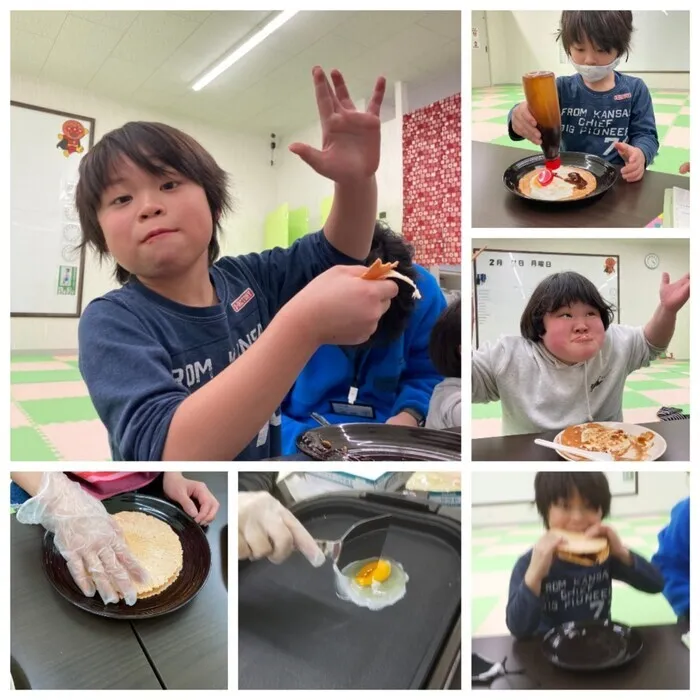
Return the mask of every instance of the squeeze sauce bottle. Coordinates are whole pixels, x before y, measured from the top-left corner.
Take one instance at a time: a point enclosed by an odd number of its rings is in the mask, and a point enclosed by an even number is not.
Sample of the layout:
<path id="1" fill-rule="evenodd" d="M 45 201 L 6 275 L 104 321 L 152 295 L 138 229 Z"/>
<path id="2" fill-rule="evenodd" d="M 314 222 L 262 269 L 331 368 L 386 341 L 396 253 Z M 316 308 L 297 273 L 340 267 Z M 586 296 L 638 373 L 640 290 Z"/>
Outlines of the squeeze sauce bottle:
<path id="1" fill-rule="evenodd" d="M 526 101 L 529 109 L 537 123 L 537 127 L 541 134 L 542 142 L 541 147 L 544 153 L 546 169 L 553 172 L 561 166 L 560 154 L 561 132 L 561 116 L 555 77 L 554 73 L 546 71 L 534 71 L 523 76 L 523 84 Z"/>

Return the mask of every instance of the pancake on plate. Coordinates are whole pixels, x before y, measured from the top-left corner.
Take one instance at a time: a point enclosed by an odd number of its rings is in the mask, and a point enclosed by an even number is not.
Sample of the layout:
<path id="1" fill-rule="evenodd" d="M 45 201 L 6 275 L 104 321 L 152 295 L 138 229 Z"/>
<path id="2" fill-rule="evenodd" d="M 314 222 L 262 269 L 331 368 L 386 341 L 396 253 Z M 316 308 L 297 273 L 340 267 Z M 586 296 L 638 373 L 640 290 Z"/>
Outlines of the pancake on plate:
<path id="1" fill-rule="evenodd" d="M 168 524 L 156 517 L 135 511 L 123 511 L 112 516 L 118 523 L 124 535 L 127 546 L 137 561 L 149 573 L 149 580 L 142 584 L 136 583 L 137 598 L 142 599 L 157 595 L 165 590 L 177 580 L 183 566 L 183 552 L 180 538 Z"/>
<path id="2" fill-rule="evenodd" d="M 597 423 L 586 423 L 566 428 L 561 435 L 559 442 L 564 445 L 594 452 L 610 453 L 615 461 L 643 461 L 647 459 L 648 453 L 654 442 L 654 435 L 653 431 L 647 431 L 637 436 L 618 428 L 609 428 Z M 584 458 L 571 455 L 566 455 L 569 459 L 577 461 L 585 461 Z"/>
<path id="3" fill-rule="evenodd" d="M 539 175 L 545 168 L 540 166 L 522 176 L 519 181 L 518 188 L 521 193 L 531 198 L 546 201 L 560 201 L 581 199 L 596 190 L 597 180 L 594 175 L 585 169 L 568 166 L 562 166 L 555 172 L 553 180 L 548 185 L 541 185 L 537 179 Z"/>
<path id="4" fill-rule="evenodd" d="M 608 540 L 604 538 L 595 538 L 587 537 L 582 533 L 571 532 L 551 527 L 550 531 L 565 538 L 565 541 L 558 545 L 556 552 L 557 557 L 562 560 L 584 566 L 591 566 L 602 563 L 608 559 L 610 553 Z"/>

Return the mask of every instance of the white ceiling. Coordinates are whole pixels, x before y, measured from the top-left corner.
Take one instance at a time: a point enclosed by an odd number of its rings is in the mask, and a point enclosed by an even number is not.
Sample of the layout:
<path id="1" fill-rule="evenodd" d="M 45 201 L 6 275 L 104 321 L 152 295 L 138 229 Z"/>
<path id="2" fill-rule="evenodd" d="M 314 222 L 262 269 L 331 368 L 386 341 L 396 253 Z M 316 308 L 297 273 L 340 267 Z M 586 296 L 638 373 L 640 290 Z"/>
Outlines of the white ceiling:
<path id="1" fill-rule="evenodd" d="M 11 16 L 11 71 L 92 92 L 117 100 L 197 119 L 222 128 L 265 135 L 273 131 L 287 134 L 313 123 L 317 117 L 310 70 L 315 65 L 342 70 L 354 99 L 369 97 L 377 75 L 385 75 L 389 86 L 385 103 L 390 110 L 393 100 L 390 84 L 400 80 L 412 85 L 426 85 L 435 75 L 460 71 L 460 13 L 456 11 L 428 11 L 301 12 L 200 92 L 190 90 L 194 81 L 274 13 L 267 11 L 12 11 Z"/>

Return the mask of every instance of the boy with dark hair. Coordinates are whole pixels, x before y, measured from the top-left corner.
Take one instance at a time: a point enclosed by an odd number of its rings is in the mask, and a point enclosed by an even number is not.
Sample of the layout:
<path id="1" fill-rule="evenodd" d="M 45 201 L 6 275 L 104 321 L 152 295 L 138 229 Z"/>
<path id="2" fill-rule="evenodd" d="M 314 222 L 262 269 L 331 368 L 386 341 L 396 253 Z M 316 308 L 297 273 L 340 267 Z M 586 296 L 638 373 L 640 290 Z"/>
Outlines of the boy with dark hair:
<path id="1" fill-rule="evenodd" d="M 445 376 L 444 380 L 435 387 L 430 402 L 426 427 L 436 429 L 461 427 L 461 298 L 457 298 L 443 311 L 432 330 L 429 349 L 430 356 L 438 372 Z"/>
<path id="2" fill-rule="evenodd" d="M 648 89 L 641 79 L 615 71 L 623 55 L 628 57 L 633 29 L 631 11 L 563 11 L 558 36 L 577 74 L 556 78 L 562 124 L 561 151 L 583 152 L 599 156 L 615 164 L 624 165 L 620 172 L 624 180 L 631 182 L 640 180 L 658 152 L 659 143 L 651 97 Z M 538 145 L 542 143 L 536 120 L 523 101 L 512 109 L 508 118 L 509 137 L 514 141 L 527 139 Z"/>
<path id="3" fill-rule="evenodd" d="M 380 109 L 385 87 L 384 78 L 378 80 L 366 113 L 356 111 L 340 72 L 332 71 L 333 89 L 319 66 L 312 72 L 322 129 L 322 150 L 295 143 L 289 148 L 321 175 L 335 181 L 333 207 L 323 231 L 303 237 L 288 248 L 216 260 L 218 253 L 217 233 L 222 216 L 229 208 L 225 173 L 195 140 L 170 126 L 133 122 L 106 135 L 82 160 L 76 198 L 85 244 L 115 259 L 121 287 L 89 303 L 79 323 L 80 368 L 97 411 L 107 429 L 114 460 L 256 460 L 280 454 L 280 403 L 297 375 L 321 344 L 361 344 L 371 335 L 398 290 L 397 282 L 361 280 L 376 218 L 377 199 L 375 174 L 380 154 Z"/>
<path id="4" fill-rule="evenodd" d="M 428 351 L 430 331 L 447 302 L 436 280 L 425 268 L 413 263 L 413 249 L 403 238 L 381 222 L 376 222 L 370 253 L 364 263 L 369 267 L 376 259 L 386 263 L 398 263 L 396 271 L 414 281 L 422 297 L 414 299 L 412 285 L 398 281 L 399 293 L 391 302 L 389 309 L 381 318 L 376 330 L 365 343 L 352 347 L 345 345 L 325 345 L 317 350 L 297 379 L 282 405 L 282 427 L 283 455 L 297 453 L 296 440 L 304 431 L 319 426 L 310 413 L 317 413 L 333 424 L 353 422 L 373 422 L 416 427 L 422 424 L 427 415 L 430 398 L 434 388 L 442 378 L 432 364 Z"/>
<path id="5" fill-rule="evenodd" d="M 610 618 L 613 579 L 623 581 L 637 589 L 649 593 L 661 593 L 664 584 L 660 572 L 644 558 L 625 547 L 614 529 L 600 522 L 610 513 L 611 496 L 608 481 L 603 472 L 538 472 L 535 478 L 535 503 L 547 531 L 532 548 L 519 559 L 512 571 L 506 615 L 507 627 L 516 638 L 525 638 L 541 633 L 569 621 L 604 620 Z M 609 546 L 609 557 L 600 563 L 586 566 L 561 560 L 557 556 L 557 548 L 567 540 L 561 531 L 581 534 L 588 538 L 606 538 Z"/>

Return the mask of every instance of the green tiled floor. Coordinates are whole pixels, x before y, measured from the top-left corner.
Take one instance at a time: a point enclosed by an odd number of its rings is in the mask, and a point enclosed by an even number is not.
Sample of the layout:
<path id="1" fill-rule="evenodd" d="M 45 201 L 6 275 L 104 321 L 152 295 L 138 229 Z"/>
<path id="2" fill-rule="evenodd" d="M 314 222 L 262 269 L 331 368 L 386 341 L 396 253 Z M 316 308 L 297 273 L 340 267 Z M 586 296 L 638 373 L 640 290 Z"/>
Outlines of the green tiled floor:
<path id="1" fill-rule="evenodd" d="M 690 161 L 690 91 L 663 89 L 650 89 L 657 125 L 660 147 L 659 152 L 649 170 L 677 175 L 681 164 Z M 499 85 L 486 88 L 476 88 L 472 90 L 472 140 L 481 141 L 535 151 L 540 151 L 539 147 L 525 140 L 516 142 L 509 138 L 507 130 L 507 118 L 509 110 L 517 103 L 523 101 L 524 97 L 521 85 Z"/>
<path id="2" fill-rule="evenodd" d="M 507 603 L 510 575 L 518 558 L 528 550 L 541 535 L 543 530 L 541 525 L 515 525 L 472 529 L 472 636 L 488 636 L 509 633 L 505 624 L 505 608 Z M 648 595 L 619 582 L 613 582 L 612 616 L 615 620 L 632 625 L 665 624 L 675 622 L 675 615 L 663 595 Z M 668 522 L 667 515 L 640 518 L 613 518 L 607 521 L 618 533 L 622 541 L 631 549 L 649 560 L 656 551 L 658 543 L 657 534 Z"/>
<path id="3" fill-rule="evenodd" d="M 24 353 L 13 353 L 10 370 L 11 386 L 11 460 L 16 461 L 75 461 L 80 460 L 105 461 L 111 459 L 106 430 L 97 415 L 79 371 L 77 358 L 74 354 L 48 355 L 35 355 Z"/>

